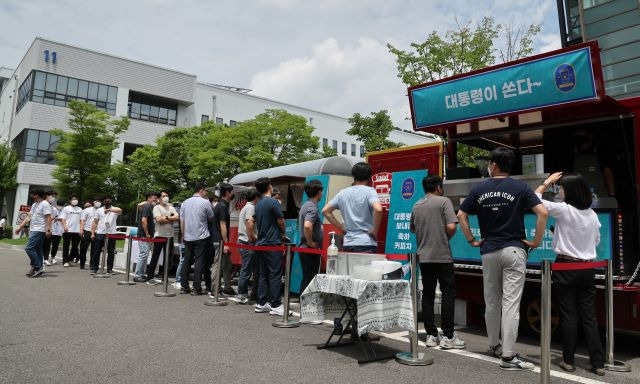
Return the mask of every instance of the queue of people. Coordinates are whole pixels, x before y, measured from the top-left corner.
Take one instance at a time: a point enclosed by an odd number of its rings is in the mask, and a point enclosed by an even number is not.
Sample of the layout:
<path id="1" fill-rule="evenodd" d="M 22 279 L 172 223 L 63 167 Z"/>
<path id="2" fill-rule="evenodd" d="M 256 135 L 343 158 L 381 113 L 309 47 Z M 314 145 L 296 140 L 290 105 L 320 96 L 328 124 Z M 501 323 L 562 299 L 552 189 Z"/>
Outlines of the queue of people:
<path id="1" fill-rule="evenodd" d="M 548 216 L 555 218 L 556 224 L 552 246 L 558 257 L 557 262 L 575 262 L 595 259 L 600 227 L 597 216 L 591 208 L 591 194 L 584 178 L 578 174 L 554 173 L 534 191 L 526 184 L 509 176 L 515 157 L 512 150 L 501 147 L 490 152 L 489 178 L 475 186 L 461 204 L 457 214 L 450 199 L 444 196 L 443 181 L 438 175 L 426 176 L 422 183 L 426 195 L 414 205 L 410 218 L 410 230 L 416 234 L 417 252 L 423 287 L 422 310 L 427 346 L 461 350 L 467 346 L 454 331 L 456 286 L 453 256 L 449 242 L 459 227 L 470 246 L 480 248 L 482 263 L 486 326 L 490 353 L 499 358 L 502 370 L 531 370 L 535 366 L 521 357 L 515 350 L 528 253 L 540 245 Z M 246 304 L 253 298 L 256 313 L 284 314 L 281 293 L 283 269 L 281 251 L 239 248 L 242 260 L 237 295 L 231 285 L 230 236 L 230 202 L 234 199 L 233 186 L 222 183 L 216 201 L 210 200 L 205 184 L 196 183 L 193 195 L 181 204 L 179 214 L 169 202 L 169 193 L 149 193 L 140 207 L 141 218 L 137 236 L 172 241 L 174 234 L 173 223 L 179 221 L 184 249 L 176 274 L 176 284 L 182 294 L 214 296 L 212 290 L 218 288 L 224 295 L 236 295 L 237 303 Z M 18 234 L 28 222 L 31 227 L 26 252 L 32 262 L 28 277 L 41 276 L 45 264 L 52 265 L 61 236 L 63 240 L 63 263 L 65 267 L 77 262 L 84 268 L 87 250 L 91 247 L 91 274 L 97 272 L 99 254 L 107 241 L 107 271 L 112 274 L 115 240 L 106 237 L 115 230 L 116 220 L 122 209 L 113 206 L 111 195 L 85 203 L 84 211 L 78 206 L 78 196 L 70 196 L 70 205 L 58 209 L 53 191 L 32 190 L 31 195 L 34 202 L 29 215 L 15 230 Z M 310 180 L 303 186 L 307 199 L 299 211 L 300 248 L 322 249 L 323 239 L 320 212 L 344 237 L 343 251 L 375 254 L 383 210 L 376 191 L 368 185 L 373 172 L 367 163 L 361 162 L 352 167 L 353 185 L 341 191 L 323 207 L 318 207 L 325 188 L 319 180 Z M 582 326 L 589 350 L 593 372 L 604 376 L 604 358 L 595 316 L 595 271 L 587 269 L 578 271 L 560 271 L 553 274 L 554 292 L 562 323 L 563 343 L 563 361 L 558 365 L 566 371 L 574 371 L 578 323 Z M 288 242 L 279 191 L 274 191 L 269 178 L 260 178 L 246 195 L 247 203 L 239 213 L 238 245 L 276 247 Z M 133 280 L 153 285 L 161 283 L 153 276 L 163 244 L 154 244 L 151 262 L 146 265 L 151 243 L 140 242 L 140 253 Z M 321 255 L 301 252 L 302 280 L 300 293 L 304 291 L 316 274 L 320 272 Z M 527 240 L 524 223 L 524 212 L 529 209 L 537 216 L 535 237 Z M 552 202 L 542 199 L 542 194 L 554 184 L 559 184 L 564 194 L 564 202 Z M 434 304 L 438 284 L 441 292 L 441 332 L 435 324 Z M 477 215 L 482 239 L 476 239 L 470 230 L 469 215 Z M 212 267 L 214 277 L 219 264 L 225 287 L 212 287 Z M 193 284 L 189 286 L 189 268 L 193 264 Z M 252 292 L 249 294 L 249 282 L 253 275 Z M 342 221 L 335 216 L 336 209 L 341 212 Z M 351 337 L 357 337 L 354 323 Z"/>

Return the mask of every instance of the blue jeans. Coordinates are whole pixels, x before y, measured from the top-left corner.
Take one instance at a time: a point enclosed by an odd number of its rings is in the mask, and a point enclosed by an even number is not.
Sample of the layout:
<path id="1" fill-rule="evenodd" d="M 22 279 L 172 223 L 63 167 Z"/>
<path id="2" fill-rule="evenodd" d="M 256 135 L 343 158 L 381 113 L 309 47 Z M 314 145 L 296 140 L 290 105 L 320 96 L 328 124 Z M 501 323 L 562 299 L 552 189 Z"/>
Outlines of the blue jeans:
<path id="1" fill-rule="evenodd" d="M 344 246 L 343 249 L 344 252 L 363 253 L 376 253 L 377 251 L 377 246 Z"/>
<path id="2" fill-rule="evenodd" d="M 151 250 L 151 242 L 146 242 L 138 241 L 139 249 L 139 253 L 138 260 L 136 266 L 135 275 L 138 277 L 144 277 L 146 272 L 147 262 L 149 253 Z"/>
<path id="3" fill-rule="evenodd" d="M 180 243 L 179 247 L 180 251 L 180 256 L 179 263 L 177 267 L 176 274 L 175 282 L 180 284 L 181 280 L 181 275 L 184 262 L 184 245 Z"/>
<path id="4" fill-rule="evenodd" d="M 279 307 L 281 304 L 281 296 L 280 296 L 282 281 L 282 251 L 256 251 L 255 253 L 260 261 L 260 274 L 258 290 L 258 305 L 264 305 L 268 302 L 270 302 L 272 308 Z M 267 289 L 270 297 L 267 300 Z"/>
<path id="5" fill-rule="evenodd" d="M 42 248 L 45 237 L 45 233 L 41 232 L 31 231 L 29 235 L 28 241 L 26 246 L 25 251 L 30 259 L 32 267 L 36 269 L 42 268 L 44 259 Z"/>
<path id="6" fill-rule="evenodd" d="M 242 259 L 242 265 L 239 277 L 238 284 L 238 294 L 248 294 L 248 287 L 249 281 L 253 271 L 253 268 L 255 252 L 256 251 L 245 249 L 240 248 L 239 251 L 241 255 Z M 241 241 L 239 239 L 238 243 L 243 244 L 248 244 L 247 242 Z"/>

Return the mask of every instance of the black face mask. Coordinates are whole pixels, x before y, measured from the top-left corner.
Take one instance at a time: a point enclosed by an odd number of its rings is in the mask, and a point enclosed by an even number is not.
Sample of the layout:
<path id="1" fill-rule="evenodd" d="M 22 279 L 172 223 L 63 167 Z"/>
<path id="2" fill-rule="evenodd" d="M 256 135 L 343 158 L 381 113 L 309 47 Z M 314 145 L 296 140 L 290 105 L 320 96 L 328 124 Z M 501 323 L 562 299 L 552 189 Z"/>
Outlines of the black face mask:
<path id="1" fill-rule="evenodd" d="M 104 207 L 106 208 L 110 208 L 112 204 L 111 202 L 104 202 Z"/>

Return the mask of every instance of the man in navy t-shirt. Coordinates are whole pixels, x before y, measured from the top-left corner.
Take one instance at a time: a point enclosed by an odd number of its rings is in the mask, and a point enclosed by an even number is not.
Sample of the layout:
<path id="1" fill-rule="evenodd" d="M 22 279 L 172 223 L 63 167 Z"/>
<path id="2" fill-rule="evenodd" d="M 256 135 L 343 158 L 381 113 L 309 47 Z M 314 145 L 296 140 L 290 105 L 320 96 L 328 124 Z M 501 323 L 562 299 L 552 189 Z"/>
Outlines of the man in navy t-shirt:
<path id="1" fill-rule="evenodd" d="M 475 247 L 480 247 L 482 258 L 486 326 L 491 349 L 495 355 L 502 358 L 500 368 L 506 370 L 534 369 L 534 365 L 520 359 L 513 349 L 518 335 L 519 310 L 525 279 L 528 248 L 536 248 L 540 244 L 545 228 L 548 214 L 541 202 L 527 184 L 509 177 L 515 156 L 512 150 L 500 146 L 491 152 L 489 168 L 490 178 L 474 187 L 461 205 L 458 214 L 460 227 L 469 244 Z M 533 241 L 526 240 L 524 224 L 524 213 L 528 208 L 537 215 L 536 234 Z M 476 240 L 470 231 L 468 215 L 477 214 L 482 240 Z M 502 346 L 499 337 L 502 332 Z"/>
<path id="2" fill-rule="evenodd" d="M 269 178 L 260 178 L 255 183 L 255 187 L 262 196 L 255 208 L 255 225 L 258 229 L 258 238 L 256 242 L 256 246 L 277 246 L 282 245 L 286 230 L 280 202 L 272 197 L 272 187 Z M 255 308 L 255 312 L 260 313 L 268 312 L 273 315 L 283 315 L 284 311 L 281 301 L 282 255 L 282 251 L 264 251 L 260 250 L 255 252 L 260 264 L 260 270 L 258 290 L 258 301 Z M 269 292 L 269 298 L 266 297 Z"/>

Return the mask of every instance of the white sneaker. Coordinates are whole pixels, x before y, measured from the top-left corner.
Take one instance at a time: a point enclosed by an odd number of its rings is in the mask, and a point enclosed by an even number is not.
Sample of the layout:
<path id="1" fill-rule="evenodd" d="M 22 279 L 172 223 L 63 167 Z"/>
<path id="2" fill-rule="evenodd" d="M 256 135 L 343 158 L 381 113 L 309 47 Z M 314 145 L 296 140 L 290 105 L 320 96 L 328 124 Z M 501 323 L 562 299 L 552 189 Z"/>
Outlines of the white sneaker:
<path id="1" fill-rule="evenodd" d="M 69 262 L 67 262 L 63 264 L 63 267 L 70 267 L 71 266 Z"/>
<path id="2" fill-rule="evenodd" d="M 427 347 L 435 347 L 439 345 L 440 343 L 440 338 L 432 335 L 427 335 L 426 344 Z"/>
<path id="3" fill-rule="evenodd" d="M 178 282 L 174 282 L 172 285 L 174 289 L 180 290 L 181 288 L 181 284 Z"/>
<path id="4" fill-rule="evenodd" d="M 54 265 L 58 263 L 56 259 L 55 258 L 51 258 L 51 264 Z"/>
<path id="5" fill-rule="evenodd" d="M 49 266 L 51 266 L 52 265 L 49 260 L 44 260 L 44 265 Z"/>
<path id="6" fill-rule="evenodd" d="M 466 348 L 466 343 L 458 338 L 456 333 L 454 333 L 452 338 L 449 338 L 445 336 L 442 337 L 439 345 L 443 349 L 462 349 Z"/>
<path id="7" fill-rule="evenodd" d="M 269 303 L 264 304 L 266 305 L 262 305 L 256 304 L 255 307 L 254 311 L 257 313 L 266 313 L 271 311 L 272 309 Z"/>
<path id="8" fill-rule="evenodd" d="M 271 315 L 279 316 L 283 316 L 284 314 L 284 306 L 281 304 L 280 306 L 270 309 L 272 310 L 268 313 Z M 294 313 L 290 311 L 289 314 L 290 316 Z"/>
<path id="9" fill-rule="evenodd" d="M 515 355 L 510 360 L 506 360 L 503 358 L 500 364 L 500 369 L 504 370 L 513 371 L 528 370 L 532 370 L 535 368 L 534 364 L 522 360 L 519 355 Z"/>

